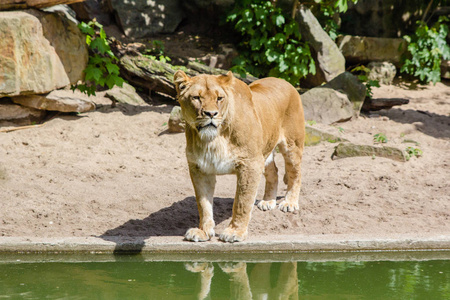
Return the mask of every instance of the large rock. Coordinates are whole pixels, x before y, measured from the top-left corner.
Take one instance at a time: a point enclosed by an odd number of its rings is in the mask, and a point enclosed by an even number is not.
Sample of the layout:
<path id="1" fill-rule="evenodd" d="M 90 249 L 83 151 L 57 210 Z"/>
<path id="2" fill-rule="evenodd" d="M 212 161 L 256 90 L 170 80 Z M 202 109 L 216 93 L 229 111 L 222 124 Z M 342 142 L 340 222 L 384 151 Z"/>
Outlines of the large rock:
<path id="1" fill-rule="evenodd" d="M 348 72 L 342 73 L 326 84 L 325 83 L 324 87 L 329 87 L 347 95 L 350 102 L 352 102 L 354 110 L 356 115 L 359 115 L 361 108 L 366 96 L 366 86 L 360 82 L 358 78 L 352 74 Z"/>
<path id="2" fill-rule="evenodd" d="M 363 64 L 375 61 L 383 61 L 390 62 L 397 66 L 399 65 L 401 56 L 405 48 L 405 41 L 400 38 L 382 38 L 346 35 L 344 36 L 339 36 L 336 42 L 339 47 L 339 49 L 345 57 L 346 61 L 351 64 L 356 64 L 361 63 Z"/>
<path id="3" fill-rule="evenodd" d="M 29 125 L 34 122 L 38 122 L 42 120 L 46 115 L 46 111 L 36 109 L 32 108 L 26 107 L 12 103 L 8 98 L 0 99 L 0 125 L 5 122 L 13 123 L 19 125 Z"/>
<path id="4" fill-rule="evenodd" d="M 90 111 L 95 109 L 95 104 L 89 100 L 87 96 L 81 95 L 79 93 L 75 93 L 69 90 L 55 90 L 48 94 L 44 95 L 31 95 L 12 97 L 13 102 L 21 105 L 42 110 L 56 111 L 65 112 L 78 112 L 78 113 Z"/>
<path id="5" fill-rule="evenodd" d="M 20 12 L 12 11 L 10 12 L 0 12 L 0 97 L 11 95 L 43 93 L 68 85 L 70 82 L 63 65 L 55 50 L 50 44 L 43 34 L 42 26 L 38 18 L 26 12 Z"/>
<path id="6" fill-rule="evenodd" d="M 116 15 L 117 23 L 120 25 L 126 36 L 130 37 L 139 38 L 147 37 L 159 33 L 173 33 L 177 27 L 181 22 L 183 18 L 183 11 L 180 5 L 179 1 L 171 0 L 155 0 L 151 1 L 145 0 L 126 1 L 120 0 L 108 0 L 110 6 Z"/>
<path id="7" fill-rule="evenodd" d="M 83 70 L 86 68 L 89 57 L 88 50 L 86 43 L 86 38 L 81 32 L 77 26 L 77 22 L 71 15 L 75 13 L 66 6 L 58 6 L 52 7 L 52 13 L 47 13 L 35 10 L 30 10 L 26 11 L 37 17 L 42 24 L 44 37 L 50 42 L 50 45 L 54 47 L 60 59 L 69 78 L 71 84 L 75 84 L 84 78 Z"/>
<path id="8" fill-rule="evenodd" d="M 312 120 L 318 122 L 316 123 L 329 124 L 350 120 L 354 114 L 352 103 L 349 100 L 347 95 L 328 87 L 318 87 L 312 89 L 301 95 L 302 102 L 304 108 L 305 120 Z"/>
<path id="9" fill-rule="evenodd" d="M 321 25 L 311 12 L 310 10 L 302 6 L 299 10 L 297 17 L 302 35 L 309 44 L 312 49 L 312 53 L 316 62 L 316 75 L 310 75 L 302 81 L 302 86 L 319 86 L 324 82 L 328 82 L 340 74 L 345 71 L 345 58 L 339 50 L 337 46 L 325 31 L 323 30 Z"/>

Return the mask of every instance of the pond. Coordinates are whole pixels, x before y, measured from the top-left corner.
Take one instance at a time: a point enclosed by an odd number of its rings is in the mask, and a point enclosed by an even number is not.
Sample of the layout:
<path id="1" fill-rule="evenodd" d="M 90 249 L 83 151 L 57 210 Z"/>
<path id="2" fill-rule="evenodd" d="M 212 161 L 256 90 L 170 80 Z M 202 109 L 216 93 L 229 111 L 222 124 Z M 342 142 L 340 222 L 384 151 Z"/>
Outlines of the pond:
<path id="1" fill-rule="evenodd" d="M 158 257 L 143 255 L 72 255 L 12 255 L 0 254 L 0 299 L 165 299 L 296 299 L 300 298 L 313 299 L 450 299 L 450 261 L 448 252 L 443 255 L 410 255 L 399 257 L 375 254 L 352 255 L 338 254 L 290 255 L 251 256 L 247 259 L 239 257 L 234 261 L 227 256 L 214 260 L 212 256 L 193 256 L 162 261 Z"/>

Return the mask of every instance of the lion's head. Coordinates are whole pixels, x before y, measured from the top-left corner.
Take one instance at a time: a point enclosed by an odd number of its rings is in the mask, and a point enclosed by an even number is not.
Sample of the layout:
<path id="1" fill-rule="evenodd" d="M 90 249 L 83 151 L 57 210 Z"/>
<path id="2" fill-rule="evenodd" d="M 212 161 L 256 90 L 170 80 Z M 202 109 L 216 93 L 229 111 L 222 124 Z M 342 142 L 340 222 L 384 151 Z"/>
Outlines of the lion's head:
<path id="1" fill-rule="evenodd" d="M 228 89 L 234 79 L 233 73 L 229 72 L 225 75 L 211 76 L 213 75 L 200 75 L 190 78 L 182 70 L 175 72 L 174 79 L 177 91 L 177 100 L 179 101 L 182 111 L 182 115 L 187 125 L 196 130 L 200 138 L 204 142 L 209 142 L 215 139 L 218 135 L 227 117 L 229 111 L 232 105 L 232 95 Z"/>

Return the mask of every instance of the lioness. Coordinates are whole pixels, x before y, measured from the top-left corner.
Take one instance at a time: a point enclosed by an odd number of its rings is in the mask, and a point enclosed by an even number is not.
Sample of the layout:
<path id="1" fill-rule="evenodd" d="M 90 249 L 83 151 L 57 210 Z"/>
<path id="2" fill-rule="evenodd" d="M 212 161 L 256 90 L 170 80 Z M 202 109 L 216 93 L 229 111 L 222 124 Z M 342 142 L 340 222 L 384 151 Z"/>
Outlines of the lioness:
<path id="1" fill-rule="evenodd" d="M 228 174 L 237 174 L 237 188 L 232 213 L 232 219 L 228 227 L 218 238 L 225 242 L 234 242 L 243 241 L 248 236 L 248 226 L 261 175 L 264 173 L 266 181 L 264 199 L 257 204 L 261 210 L 269 210 L 276 207 L 276 201 L 278 180 L 277 169 L 273 159 L 276 146 L 285 158 L 287 192 L 284 200 L 279 205 L 279 209 L 285 212 L 297 210 L 301 183 L 301 163 L 305 134 L 304 115 L 300 96 L 294 87 L 286 81 L 275 78 L 267 78 L 258 80 L 249 85 L 236 78 L 229 72 L 225 75 L 200 75 L 190 78 L 182 71 L 177 71 L 174 76 L 174 81 L 177 91 L 177 99 L 180 103 L 182 115 L 186 123 L 185 133 L 187 142 L 186 153 L 191 179 L 193 184 L 200 217 L 199 227 L 189 229 L 184 236 L 188 241 L 208 241 L 215 235 L 213 215 L 213 196 L 217 175 Z"/>

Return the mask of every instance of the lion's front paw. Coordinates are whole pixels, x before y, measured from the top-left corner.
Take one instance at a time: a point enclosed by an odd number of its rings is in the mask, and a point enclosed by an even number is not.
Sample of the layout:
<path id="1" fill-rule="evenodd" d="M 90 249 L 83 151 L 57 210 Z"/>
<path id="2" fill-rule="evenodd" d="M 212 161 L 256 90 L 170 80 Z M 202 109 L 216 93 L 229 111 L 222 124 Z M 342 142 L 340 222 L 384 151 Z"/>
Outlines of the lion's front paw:
<path id="1" fill-rule="evenodd" d="M 287 201 L 282 201 L 279 205 L 279 209 L 284 212 L 292 212 L 299 209 L 299 207 L 298 203 L 291 203 Z"/>
<path id="2" fill-rule="evenodd" d="M 247 231 L 235 229 L 229 227 L 224 230 L 224 231 L 219 237 L 220 240 L 224 242 L 230 242 L 230 243 L 243 241 L 244 240 L 246 239 L 248 234 Z"/>
<path id="3" fill-rule="evenodd" d="M 198 228 L 191 228 L 186 232 L 185 237 L 185 239 L 189 241 L 198 242 L 202 242 L 210 240 L 214 235 L 215 235 L 214 230 L 210 230 L 208 233 Z"/>
<path id="4" fill-rule="evenodd" d="M 276 206 L 276 200 L 270 200 L 268 201 L 262 200 L 258 202 L 257 207 L 262 210 L 265 211 L 274 209 Z"/>
<path id="5" fill-rule="evenodd" d="M 213 272 L 214 268 L 212 264 L 213 263 L 197 262 L 192 262 L 188 263 L 185 263 L 184 265 L 186 270 L 187 270 L 193 273 L 209 272 Z"/>
<path id="6" fill-rule="evenodd" d="M 246 270 L 246 266 L 247 266 L 245 262 L 236 262 L 238 263 L 230 262 L 227 262 L 223 263 L 219 263 L 219 265 L 223 272 L 230 274 L 229 273 L 245 272 Z"/>

